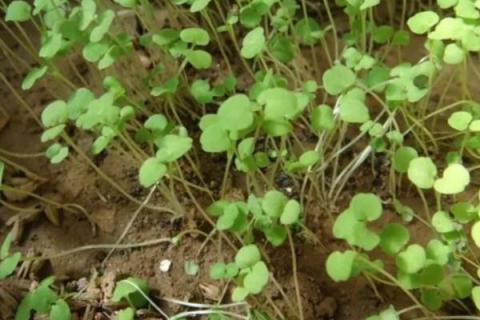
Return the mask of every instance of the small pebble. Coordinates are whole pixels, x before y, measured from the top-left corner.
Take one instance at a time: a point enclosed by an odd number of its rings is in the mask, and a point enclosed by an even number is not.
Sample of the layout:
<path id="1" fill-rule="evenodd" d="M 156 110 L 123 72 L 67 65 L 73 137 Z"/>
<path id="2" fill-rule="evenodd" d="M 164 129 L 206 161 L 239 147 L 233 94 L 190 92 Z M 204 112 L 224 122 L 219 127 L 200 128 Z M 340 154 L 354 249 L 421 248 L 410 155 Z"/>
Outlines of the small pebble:
<path id="1" fill-rule="evenodd" d="M 160 271 L 165 273 L 169 271 L 172 263 L 172 261 L 167 259 L 165 259 L 160 262 Z"/>

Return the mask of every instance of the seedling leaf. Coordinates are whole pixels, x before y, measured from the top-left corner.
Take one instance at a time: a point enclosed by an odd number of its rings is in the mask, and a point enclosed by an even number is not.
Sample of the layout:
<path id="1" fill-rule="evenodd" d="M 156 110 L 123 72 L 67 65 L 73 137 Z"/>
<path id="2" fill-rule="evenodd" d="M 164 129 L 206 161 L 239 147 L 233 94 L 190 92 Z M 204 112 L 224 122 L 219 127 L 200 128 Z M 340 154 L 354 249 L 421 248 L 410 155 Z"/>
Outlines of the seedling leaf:
<path id="1" fill-rule="evenodd" d="M 32 68 L 25 78 L 24 79 L 21 85 L 22 90 L 28 90 L 32 88 L 35 83 L 45 75 L 48 69 L 48 67 L 47 66 L 44 66 L 40 67 Z"/>
<path id="2" fill-rule="evenodd" d="M 408 179 L 418 187 L 422 189 L 429 189 L 433 187 L 437 173 L 437 169 L 435 165 L 431 159 L 427 157 L 419 157 L 410 161 L 408 169 Z"/>
<path id="3" fill-rule="evenodd" d="M 253 244 L 249 245 L 247 245 L 242 247 L 237 253 L 235 257 L 235 262 L 237 266 L 241 269 L 250 267 L 252 266 L 261 260 L 261 257 L 260 252 L 257 246 Z"/>
<path id="4" fill-rule="evenodd" d="M 301 208 L 299 203 L 295 200 L 289 200 L 286 204 L 280 218 L 280 222 L 285 225 L 290 225 L 295 223 L 298 222 L 300 216 Z"/>
<path id="5" fill-rule="evenodd" d="M 263 261 L 259 261 L 253 266 L 251 270 L 244 279 L 243 286 L 248 290 L 250 294 L 259 294 L 263 289 L 268 282 L 269 278 L 269 273 L 268 269 L 266 265 Z"/>
<path id="6" fill-rule="evenodd" d="M 247 59 L 251 59 L 255 57 L 261 53 L 265 46 L 265 41 L 266 41 L 264 33 L 264 29 L 261 27 L 257 27 L 248 33 L 243 40 L 242 44 L 241 55 Z"/>
<path id="7" fill-rule="evenodd" d="M 350 277 L 352 273 L 353 266 L 357 253 L 349 250 L 344 252 L 335 251 L 328 256 L 326 263 L 326 269 L 327 273 L 334 281 L 338 282 L 347 281 Z"/>
<path id="8" fill-rule="evenodd" d="M 6 278 L 14 272 L 16 268 L 22 257 L 21 253 L 17 252 L 12 255 L 7 257 L 4 259 L 0 261 L 0 280 Z"/>
<path id="9" fill-rule="evenodd" d="M 211 0 L 193 0 L 192 4 L 189 11 L 193 13 L 201 11 L 207 7 Z"/>
<path id="10" fill-rule="evenodd" d="M 410 236 L 408 230 L 403 225 L 396 223 L 392 223 L 385 226 L 385 227 L 380 235 L 381 240 L 380 244 L 383 250 L 388 254 L 393 255 L 397 253 L 409 242 Z"/>
<path id="11" fill-rule="evenodd" d="M 443 173 L 443 176 L 435 181 L 434 185 L 434 189 L 438 192 L 442 194 L 457 194 L 463 192 L 470 183 L 470 174 L 468 170 L 464 166 L 460 164 L 455 163 L 448 166 Z"/>
<path id="12" fill-rule="evenodd" d="M 67 303 L 62 299 L 59 299 L 52 305 L 49 316 L 50 319 L 61 320 L 70 320 L 71 318 L 71 312 L 69 307 Z"/>
<path id="13" fill-rule="evenodd" d="M 408 19 L 407 23 L 410 28 L 414 33 L 419 34 L 423 34 L 427 32 L 435 25 L 439 22 L 440 18 L 436 12 L 430 11 L 423 11 L 425 12 L 420 12 Z"/>
<path id="14" fill-rule="evenodd" d="M 448 120 L 448 123 L 450 127 L 458 131 L 464 131 L 468 129 L 471 122 L 472 122 L 473 118 L 472 114 L 468 112 L 464 111 L 453 112 L 450 116 Z"/>
<path id="15" fill-rule="evenodd" d="M 350 87 L 355 83 L 356 79 L 356 75 L 348 68 L 342 65 L 336 65 L 326 71 L 323 75 L 323 84 L 327 92 L 332 95 L 337 95 L 341 93 Z"/>
<path id="16" fill-rule="evenodd" d="M 167 167 L 159 159 L 155 158 L 148 158 L 142 165 L 139 172 L 139 181 L 142 186 L 146 188 L 153 186 L 156 183 L 165 175 L 167 171 Z"/>
<path id="17" fill-rule="evenodd" d="M 13 1 L 9 4 L 7 8 L 5 17 L 5 21 L 11 21 L 22 22 L 30 20 L 32 7 L 31 6 L 28 2 L 17 0 L 18 1 Z"/>
<path id="18" fill-rule="evenodd" d="M 382 204 L 380 198 L 374 194 L 368 193 L 359 193 L 352 198 L 350 205 L 350 209 L 354 214 L 357 219 L 361 221 L 374 221 L 378 219 L 381 215 L 383 210 Z"/>
<path id="19" fill-rule="evenodd" d="M 284 194 L 280 192 L 275 190 L 271 190 L 265 194 L 265 196 L 262 202 L 262 207 L 266 214 L 270 216 L 275 218 L 279 218 L 282 214 L 285 206 L 288 200 Z"/>
<path id="20" fill-rule="evenodd" d="M 208 32 L 201 28 L 186 28 L 188 29 L 183 29 L 180 33 L 180 37 L 184 42 L 191 43 L 196 45 L 203 46 L 207 45 L 210 42 L 210 38 Z"/>
<path id="21" fill-rule="evenodd" d="M 117 316 L 118 320 L 134 320 L 135 313 L 134 309 L 129 307 L 129 308 L 124 309 L 119 311 Z"/>
<path id="22" fill-rule="evenodd" d="M 426 262 L 426 254 L 425 249 L 421 246 L 417 244 L 413 244 L 408 246 L 405 250 L 398 254 L 396 261 L 396 263 L 399 269 L 409 274 L 413 274 L 421 270 L 424 266 Z"/>
<path id="23" fill-rule="evenodd" d="M 131 277 L 124 280 L 117 282 L 112 296 L 112 302 L 119 302 L 124 299 L 129 302 L 136 307 L 141 307 L 145 306 L 148 302 L 145 298 L 139 291 L 140 290 L 147 296 L 149 292 L 148 284 L 144 280 L 137 278 Z"/>

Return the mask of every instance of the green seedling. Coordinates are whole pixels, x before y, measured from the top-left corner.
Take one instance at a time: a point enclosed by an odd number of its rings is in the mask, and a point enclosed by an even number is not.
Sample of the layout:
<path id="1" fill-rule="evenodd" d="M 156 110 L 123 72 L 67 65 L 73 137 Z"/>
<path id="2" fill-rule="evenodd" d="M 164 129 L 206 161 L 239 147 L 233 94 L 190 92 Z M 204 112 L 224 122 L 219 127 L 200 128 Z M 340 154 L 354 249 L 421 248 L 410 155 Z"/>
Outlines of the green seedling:
<path id="1" fill-rule="evenodd" d="M 147 283 L 143 279 L 131 277 L 124 280 L 118 281 L 113 292 L 112 301 L 117 303 L 122 301 L 126 301 L 131 306 L 126 308 L 119 311 L 117 317 L 122 320 L 133 320 L 135 315 L 135 309 L 144 307 L 148 304 L 148 300 L 145 298 L 149 293 L 149 289 Z"/>
<path id="2" fill-rule="evenodd" d="M 149 187 L 159 182 L 163 176 L 167 174 L 169 165 L 174 163 L 188 152 L 192 146 L 192 139 L 187 135 L 186 130 L 182 127 L 170 129 L 166 118 L 162 114 L 150 116 L 144 124 L 145 131 L 142 140 L 149 140 L 153 142 L 157 148 L 155 156 L 145 160 L 140 169 L 139 174 L 139 180 L 141 185 L 145 187 Z"/>
<path id="3" fill-rule="evenodd" d="M 254 229 L 261 231 L 269 242 L 274 246 L 278 246 L 284 243 L 287 237 L 287 229 L 299 223 L 301 219 L 302 208 L 296 200 L 289 200 L 285 195 L 280 192 L 275 190 L 271 190 L 265 194 L 264 198 L 258 198 L 254 195 L 250 195 L 247 202 L 235 202 L 231 203 L 227 201 L 221 200 L 214 203 L 208 208 L 207 212 L 211 215 L 217 218 L 216 228 L 222 232 L 226 230 L 244 235 L 246 238 L 250 238 Z"/>
<path id="4" fill-rule="evenodd" d="M 13 236 L 10 231 L 5 238 L 0 248 L 0 280 L 8 277 L 13 273 L 20 262 L 22 258 L 22 254 L 19 252 L 11 253 L 11 244 L 13 240 Z M 1 179 L 0 182 L 1 184 Z"/>
<path id="5" fill-rule="evenodd" d="M 261 293 L 264 288 L 267 284 L 270 276 L 269 271 L 265 263 L 261 259 L 261 255 L 257 246 L 252 244 L 242 247 L 237 253 L 233 262 L 228 264 L 218 263 L 212 266 L 210 270 L 210 277 L 217 280 L 222 279 L 233 279 L 237 285 L 232 294 L 232 301 L 243 301 L 250 295 L 255 295 Z"/>
<path id="6" fill-rule="evenodd" d="M 70 308 L 64 299 L 60 298 L 58 294 L 50 288 L 54 282 L 54 277 L 50 277 L 41 281 L 36 288 L 25 296 L 18 307 L 15 319 L 18 320 L 27 320 L 31 318 L 32 313 L 38 316 L 48 316 L 49 319 L 69 320 L 72 318 Z"/>
<path id="7" fill-rule="evenodd" d="M 251 59 L 257 56 L 261 53 L 265 46 L 266 38 L 265 40 L 264 29 L 261 27 L 257 27 L 249 32 L 245 37 L 242 43 L 241 55 L 247 59 Z"/>

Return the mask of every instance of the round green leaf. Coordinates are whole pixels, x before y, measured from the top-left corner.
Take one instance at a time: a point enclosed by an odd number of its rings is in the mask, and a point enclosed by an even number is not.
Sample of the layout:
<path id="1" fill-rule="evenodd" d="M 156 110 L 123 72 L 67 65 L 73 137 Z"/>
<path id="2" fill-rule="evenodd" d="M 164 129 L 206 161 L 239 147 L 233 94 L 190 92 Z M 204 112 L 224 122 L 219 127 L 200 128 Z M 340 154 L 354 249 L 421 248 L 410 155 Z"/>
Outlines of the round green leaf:
<path id="1" fill-rule="evenodd" d="M 4 259 L 0 262 L 0 280 L 7 278 L 10 275 L 14 272 L 17 266 L 21 259 L 21 253 L 18 252 Z"/>
<path id="2" fill-rule="evenodd" d="M 369 230 L 364 222 L 358 222 L 353 226 L 353 230 L 349 231 L 352 233 L 347 238 L 347 242 L 352 245 L 362 248 L 363 250 L 370 251 L 377 247 L 381 240 L 379 236 L 376 233 Z"/>
<path id="3" fill-rule="evenodd" d="M 408 179 L 418 187 L 422 189 L 429 189 L 433 187 L 437 173 L 437 169 L 435 165 L 431 159 L 427 157 L 419 157 L 410 161 L 408 169 Z"/>
<path id="4" fill-rule="evenodd" d="M 44 132 L 41 137 L 41 142 L 46 142 L 54 139 L 60 135 L 63 131 L 65 127 L 64 123 L 60 125 L 56 126 L 49 129 Z"/>
<path id="5" fill-rule="evenodd" d="M 367 107 L 363 101 L 351 95 L 348 95 L 341 99 L 340 110 L 340 118 L 344 121 L 350 123 L 363 123 L 367 122 L 370 118 L 369 111 Z"/>
<path id="6" fill-rule="evenodd" d="M 210 271 L 209 274 L 210 278 L 214 280 L 218 280 L 223 279 L 225 275 L 226 267 L 224 263 L 216 263 L 210 267 Z"/>
<path id="7" fill-rule="evenodd" d="M 253 124 L 254 120 L 254 115 L 251 109 L 251 101 L 246 95 L 238 94 L 231 97 L 224 101 L 218 110 L 217 114 L 221 125 L 225 130 L 230 131 L 240 131 L 249 128 Z"/>
<path id="8" fill-rule="evenodd" d="M 419 279 L 423 284 L 433 286 L 438 284 L 443 280 L 444 276 L 444 271 L 442 266 L 438 264 L 433 263 L 426 266 L 419 274 Z"/>
<path id="9" fill-rule="evenodd" d="M 259 25 L 263 16 L 269 11 L 270 5 L 269 1 L 263 0 L 255 0 L 242 7 L 240 11 L 240 23 L 244 26 L 248 28 L 253 28 Z"/>
<path id="10" fill-rule="evenodd" d="M 261 260 L 261 257 L 260 252 L 257 246 L 253 244 L 249 245 L 247 245 L 242 247 L 237 253 L 235 257 L 235 262 L 237 266 L 241 269 L 250 267 L 252 266 Z"/>
<path id="11" fill-rule="evenodd" d="M 480 120 L 474 120 L 470 123 L 469 130 L 472 132 L 480 132 Z"/>
<path id="12" fill-rule="evenodd" d="M 232 148 L 232 143 L 229 138 L 226 130 L 219 124 L 215 124 L 209 126 L 203 130 L 200 140 L 203 150 L 207 152 L 214 153 L 218 153 L 227 151 Z"/>
<path id="13" fill-rule="evenodd" d="M 135 314 L 135 313 L 134 309 L 129 307 L 130 308 L 123 309 L 118 312 L 117 319 L 120 320 L 134 320 Z"/>
<path id="14" fill-rule="evenodd" d="M 421 301 L 428 309 L 432 311 L 436 311 L 440 309 L 441 308 L 443 303 L 442 296 L 440 291 L 436 289 L 426 289 L 422 291 L 421 297 Z"/>
<path id="15" fill-rule="evenodd" d="M 299 202 L 295 200 L 289 200 L 285 206 L 280 218 L 280 222 L 285 225 L 290 225 L 295 223 L 299 220 L 301 209 Z"/>
<path id="16" fill-rule="evenodd" d="M 180 33 L 179 31 L 171 28 L 164 28 L 158 32 L 153 35 L 152 40 L 154 43 L 160 46 L 166 46 L 170 45 L 175 42 L 179 39 Z"/>
<path id="17" fill-rule="evenodd" d="M 154 114 L 147 119 L 144 124 L 144 127 L 152 131 L 161 131 L 165 130 L 168 125 L 168 121 L 164 115 L 162 114 Z"/>
<path id="18" fill-rule="evenodd" d="M 312 150 L 308 151 L 307 151 L 302 154 L 299 159 L 299 163 L 304 167 L 306 168 L 312 166 L 317 163 L 320 159 L 320 155 L 319 152 Z"/>
<path id="19" fill-rule="evenodd" d="M 300 37 L 302 43 L 308 45 L 313 45 L 319 41 L 324 35 L 319 24 L 315 19 L 306 17 L 308 18 L 301 19 L 295 26 L 295 34 Z"/>
<path id="20" fill-rule="evenodd" d="M 349 238 L 352 234 L 352 230 L 354 229 L 355 225 L 359 223 L 352 209 L 349 208 L 340 214 L 335 221 L 333 228 L 333 234 L 336 238 L 341 239 L 345 239 Z"/>
<path id="21" fill-rule="evenodd" d="M 465 60 L 466 54 L 465 50 L 455 43 L 451 43 L 446 46 L 445 49 L 444 53 L 443 60 L 446 64 L 449 64 L 454 65 L 459 64 Z"/>
<path id="22" fill-rule="evenodd" d="M 449 247 L 449 246 L 441 242 L 440 240 L 436 239 L 431 239 L 426 248 L 426 250 L 427 258 L 441 265 L 444 265 L 448 263 L 450 255 L 452 251 Z"/>
<path id="23" fill-rule="evenodd" d="M 271 225 L 264 228 L 263 229 L 264 234 L 268 241 L 275 247 L 282 245 L 285 241 L 287 237 L 287 227 L 282 225 Z"/>
<path id="24" fill-rule="evenodd" d="M 348 68 L 342 65 L 336 65 L 326 71 L 323 75 L 323 84 L 327 92 L 332 95 L 337 95 L 341 93 L 350 87 L 355 83 L 356 79 L 356 75 Z"/>
<path id="25" fill-rule="evenodd" d="M 232 228 L 235 224 L 235 222 L 237 219 L 240 213 L 238 207 L 233 204 L 229 204 L 224 210 L 224 212 L 217 221 L 216 226 L 217 229 L 221 231 L 228 230 Z"/>
<path id="26" fill-rule="evenodd" d="M 457 194 L 463 192 L 470 183 L 470 173 L 462 164 L 455 163 L 448 166 L 443 173 L 443 176 L 435 181 L 434 185 L 434 189 L 438 192 L 442 194 Z"/>
<path id="27" fill-rule="evenodd" d="M 261 27 L 257 27 L 248 33 L 243 40 L 242 44 L 241 55 L 247 59 L 251 59 L 255 57 L 261 53 L 265 46 L 265 41 L 264 29 Z"/>
<path id="28" fill-rule="evenodd" d="M 463 224 L 469 223 L 472 220 L 477 217 L 477 209 L 469 202 L 459 202 L 454 204 L 450 207 L 450 211 L 453 215 L 454 216 L 456 221 Z"/>
<path id="29" fill-rule="evenodd" d="M 265 212 L 265 213 L 271 217 L 279 218 L 282 214 L 285 206 L 288 200 L 284 194 L 280 192 L 275 190 L 270 190 L 272 191 L 267 192 L 264 197 L 262 203 L 262 208 Z"/>
<path id="30" fill-rule="evenodd" d="M 201 104 L 204 104 L 212 102 L 214 95 L 213 91 L 211 89 L 210 85 L 207 80 L 196 80 L 190 87 L 190 92 L 196 101 Z"/>
<path id="31" fill-rule="evenodd" d="M 181 40 L 185 42 L 190 43 L 201 46 L 207 45 L 210 41 L 209 33 L 202 28 L 186 28 L 181 31 L 180 36 Z"/>
<path id="32" fill-rule="evenodd" d="M 428 34 L 428 38 L 434 40 L 461 40 L 461 38 L 465 33 L 465 24 L 462 19 L 458 18 L 446 17 L 441 20 L 436 27 L 434 31 Z"/>
<path id="33" fill-rule="evenodd" d="M 236 287 L 232 293 L 232 301 L 236 302 L 240 302 L 245 300 L 249 293 L 250 292 L 246 289 L 242 287 Z"/>
<path id="34" fill-rule="evenodd" d="M 328 130 L 332 130 L 335 125 L 335 121 L 332 108 L 327 105 L 321 105 L 312 110 L 310 117 L 310 121 L 313 128 L 318 131 Z"/>
<path id="35" fill-rule="evenodd" d="M 355 195 L 352 199 L 350 203 L 350 209 L 354 214 L 357 219 L 361 221 L 373 221 L 378 219 L 382 215 L 383 209 L 382 203 L 380 198 L 374 194 L 368 193 L 360 193 Z"/>
<path id="36" fill-rule="evenodd" d="M 239 143 L 238 148 L 238 157 L 243 160 L 243 159 L 247 159 L 248 157 L 252 156 L 253 153 L 255 148 L 255 138 L 251 137 L 243 140 Z"/>
<path id="37" fill-rule="evenodd" d="M 153 186 L 156 183 L 165 175 L 167 171 L 167 167 L 160 160 L 156 158 L 148 158 L 142 165 L 139 172 L 139 181 L 142 186 L 146 188 Z"/>
<path id="38" fill-rule="evenodd" d="M 156 154 L 157 159 L 163 162 L 173 162 L 175 161 L 184 155 L 191 149 L 192 145 L 192 139 L 189 137 L 185 137 L 177 135 L 170 134 L 161 138 L 157 143 L 159 149 Z"/>
<path id="39" fill-rule="evenodd" d="M 206 69 L 210 67 L 212 63 L 212 56 L 207 52 L 203 50 L 186 50 L 185 53 L 186 60 L 194 67 L 197 69 Z"/>
<path id="40" fill-rule="evenodd" d="M 144 296 L 144 295 L 148 295 L 149 291 L 148 285 L 146 281 L 142 279 L 134 277 L 130 277 L 128 278 L 117 282 L 111 299 L 114 302 L 119 302 L 123 300 L 127 301 L 132 305 L 136 307 L 143 307 L 148 303 Z M 139 292 L 141 290 L 143 294 Z"/>
<path id="41" fill-rule="evenodd" d="M 380 235 L 381 240 L 380 244 L 383 250 L 388 254 L 393 255 L 400 251 L 408 242 L 410 238 L 409 232 L 407 228 L 400 224 L 396 223 L 387 224 Z"/>
<path id="42" fill-rule="evenodd" d="M 259 261 L 254 265 L 249 273 L 245 277 L 243 282 L 244 288 L 248 290 L 250 294 L 259 294 L 263 289 L 268 282 L 269 278 L 269 273 L 268 269 L 266 265 L 263 261 Z"/>
<path id="43" fill-rule="evenodd" d="M 61 320 L 70 320 L 71 318 L 71 312 L 69 307 L 67 303 L 62 299 L 59 299 L 52 305 L 49 316 L 50 319 Z"/>
<path id="44" fill-rule="evenodd" d="M 326 269 L 327 273 L 334 281 L 339 282 L 348 280 L 352 274 L 352 270 L 353 266 L 357 253 L 349 250 L 350 251 L 340 252 L 336 251 L 330 254 L 327 259 L 326 264 Z"/>
<path id="45" fill-rule="evenodd" d="M 472 114 L 469 112 L 463 111 L 459 111 L 451 114 L 448 120 L 448 123 L 450 127 L 458 131 L 464 131 L 468 129 L 471 122 L 472 122 L 473 118 Z"/>
<path id="46" fill-rule="evenodd" d="M 297 114 L 298 108 L 298 103 L 296 95 L 292 92 L 286 89 L 282 88 L 272 88 L 264 91 L 260 94 L 257 100 L 260 104 L 265 105 L 265 119 L 271 120 L 282 119 L 291 119 Z"/>
<path id="47" fill-rule="evenodd" d="M 393 165 L 396 171 L 400 173 L 406 173 L 408 169 L 410 162 L 414 159 L 418 157 L 418 154 L 416 150 L 410 147 L 406 146 L 401 146 L 403 147 L 398 148 L 395 153 L 393 157 Z"/>
<path id="48" fill-rule="evenodd" d="M 82 54 L 85 59 L 86 60 L 90 62 L 97 62 L 103 57 L 110 47 L 110 44 L 105 42 L 90 42 L 82 49 Z"/>
<path id="49" fill-rule="evenodd" d="M 433 215 L 432 220 L 432 225 L 438 233 L 446 233 L 451 232 L 456 230 L 455 225 L 452 219 L 448 213 L 443 211 L 438 211 Z"/>
<path id="50" fill-rule="evenodd" d="M 24 22 L 29 20 L 31 16 L 31 11 L 32 7 L 29 3 L 25 1 L 21 1 L 17 0 L 18 1 L 12 1 L 8 6 L 6 11 L 5 20 L 6 21 Z"/>
<path id="51" fill-rule="evenodd" d="M 452 286 L 454 289 L 456 297 L 460 299 L 464 299 L 470 296 L 473 285 L 470 276 L 464 273 L 456 273 L 458 274 L 453 274 L 450 279 Z"/>
<path id="52" fill-rule="evenodd" d="M 80 88 L 70 97 L 67 103 L 68 111 L 68 118 L 71 120 L 76 120 L 83 114 L 88 111 L 88 106 L 95 98 L 94 94 L 88 89 L 84 88 Z"/>
<path id="53" fill-rule="evenodd" d="M 421 246 L 417 244 L 413 244 L 408 246 L 405 250 L 398 254 L 396 259 L 396 263 L 399 269 L 406 273 L 411 274 L 415 273 L 421 270 L 424 266 L 426 262 L 426 254 L 425 249 Z"/>
<path id="54" fill-rule="evenodd" d="M 409 27 L 414 33 L 419 34 L 423 34 L 429 31 L 432 27 L 438 23 L 440 19 L 437 13 L 430 11 L 423 11 L 425 12 L 420 12 L 408 19 L 407 23 Z"/>
<path id="55" fill-rule="evenodd" d="M 207 7 L 211 0 L 193 0 L 193 1 L 190 8 L 190 12 L 194 13 L 197 12 L 201 11 Z"/>
<path id="56" fill-rule="evenodd" d="M 52 145 L 46 150 L 46 155 L 49 159 L 52 164 L 57 164 L 61 162 L 68 156 L 69 152 L 69 148 L 58 143 L 56 143 Z"/>
<path id="57" fill-rule="evenodd" d="M 284 36 L 280 35 L 274 35 L 268 43 L 269 50 L 274 58 L 279 60 L 284 63 L 288 63 L 295 58 L 295 53 L 294 48 L 290 39 Z"/>

